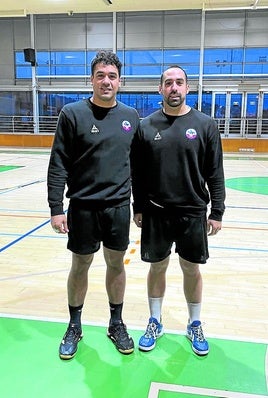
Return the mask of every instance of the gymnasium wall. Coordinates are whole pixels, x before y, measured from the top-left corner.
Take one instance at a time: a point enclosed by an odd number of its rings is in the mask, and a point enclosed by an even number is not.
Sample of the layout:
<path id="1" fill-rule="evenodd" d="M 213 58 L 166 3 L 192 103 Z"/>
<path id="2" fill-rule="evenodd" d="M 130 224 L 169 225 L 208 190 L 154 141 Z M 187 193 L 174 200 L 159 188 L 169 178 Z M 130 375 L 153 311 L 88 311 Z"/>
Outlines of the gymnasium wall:
<path id="1" fill-rule="evenodd" d="M 49 135 L 49 134 L 44 135 L 40 134 L 0 134 L 0 146 L 5 147 L 18 147 L 27 148 L 34 147 L 47 148 L 51 147 L 53 140 L 54 134 Z M 245 138 L 222 138 L 223 152 L 255 153 L 263 153 L 268 152 L 268 139 L 258 138 L 247 139 Z"/>

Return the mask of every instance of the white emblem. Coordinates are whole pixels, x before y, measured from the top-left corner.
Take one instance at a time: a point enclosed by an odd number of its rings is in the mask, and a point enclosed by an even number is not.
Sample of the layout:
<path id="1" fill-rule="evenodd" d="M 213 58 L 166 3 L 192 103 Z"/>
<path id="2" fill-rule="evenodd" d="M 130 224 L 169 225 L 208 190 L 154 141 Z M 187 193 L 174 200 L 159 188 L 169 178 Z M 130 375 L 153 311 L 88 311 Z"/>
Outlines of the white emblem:
<path id="1" fill-rule="evenodd" d="M 162 138 L 159 132 L 158 131 L 154 138 L 154 140 L 161 140 Z"/>
<path id="2" fill-rule="evenodd" d="M 91 133 L 94 134 L 96 134 L 100 132 L 99 129 L 94 125 L 96 124 L 94 124 L 91 129 Z"/>

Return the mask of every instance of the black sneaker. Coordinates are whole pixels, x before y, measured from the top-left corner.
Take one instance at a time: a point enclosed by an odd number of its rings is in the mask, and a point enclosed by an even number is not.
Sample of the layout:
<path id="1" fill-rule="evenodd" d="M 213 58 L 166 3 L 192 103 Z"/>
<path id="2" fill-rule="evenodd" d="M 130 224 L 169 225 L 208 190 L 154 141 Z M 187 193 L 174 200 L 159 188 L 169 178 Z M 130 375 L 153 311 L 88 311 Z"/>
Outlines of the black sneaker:
<path id="1" fill-rule="evenodd" d="M 126 326 L 121 320 L 117 323 L 111 324 L 108 329 L 107 331 L 107 335 L 112 341 L 116 347 L 119 352 L 123 354 L 129 354 L 133 352 L 134 350 L 134 344 L 133 339 L 128 335 Z"/>
<path id="2" fill-rule="evenodd" d="M 67 360 L 73 358 L 77 350 L 78 343 L 82 338 L 83 337 L 81 328 L 78 327 L 74 325 L 69 325 L 67 330 L 61 342 L 59 349 L 59 355 L 61 359 Z"/>

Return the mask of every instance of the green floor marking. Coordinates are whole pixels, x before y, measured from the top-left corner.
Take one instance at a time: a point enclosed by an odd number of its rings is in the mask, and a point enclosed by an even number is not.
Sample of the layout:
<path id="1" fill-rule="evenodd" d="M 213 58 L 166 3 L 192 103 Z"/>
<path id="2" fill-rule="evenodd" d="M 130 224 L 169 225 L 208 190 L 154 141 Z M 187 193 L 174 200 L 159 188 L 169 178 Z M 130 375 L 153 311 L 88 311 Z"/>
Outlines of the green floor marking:
<path id="1" fill-rule="evenodd" d="M 268 177 L 240 177 L 238 178 L 233 178 L 227 179 L 225 183 L 226 187 L 237 190 L 247 192 L 268 195 Z"/>
<path id="2" fill-rule="evenodd" d="M 3 172 L 19 168 L 23 167 L 25 166 L 20 166 L 4 165 L 0 165 L 0 172 Z"/>
<path id="3" fill-rule="evenodd" d="M 266 383 L 265 368 L 266 344 L 243 342 L 209 338 L 211 351 L 207 357 L 198 357 L 192 352 L 189 341 L 183 335 L 166 334 L 158 340 L 156 348 L 152 352 L 142 353 L 136 347 L 134 353 L 126 356 L 119 353 L 110 340 L 106 336 L 106 328 L 88 325 L 83 327 L 84 337 L 79 344 L 79 348 L 75 358 L 69 361 L 61 361 L 58 356 L 58 348 L 60 340 L 66 329 L 66 325 L 59 323 L 7 318 L 0 318 L 1 351 L 0 360 L 1 375 L 0 384 L 1 396 L 7 398 L 71 398 L 75 397 L 84 398 L 148 398 L 152 382 L 238 392 L 246 394 L 258 394 L 264 396 L 268 394 Z M 205 398 L 200 394 L 187 394 L 161 390 L 155 398 Z M 141 333 L 141 331 L 130 331 L 136 345 Z"/>

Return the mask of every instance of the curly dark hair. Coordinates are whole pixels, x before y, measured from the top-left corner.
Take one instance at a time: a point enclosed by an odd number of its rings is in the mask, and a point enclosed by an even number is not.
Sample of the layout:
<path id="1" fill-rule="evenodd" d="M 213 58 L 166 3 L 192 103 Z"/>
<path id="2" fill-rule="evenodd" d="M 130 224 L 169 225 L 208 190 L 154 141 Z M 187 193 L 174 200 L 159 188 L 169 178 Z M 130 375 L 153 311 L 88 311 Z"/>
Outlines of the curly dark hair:
<path id="1" fill-rule="evenodd" d="M 115 65 L 118 70 L 119 77 L 121 76 L 121 72 L 122 64 L 117 55 L 111 51 L 105 50 L 99 50 L 96 55 L 93 59 L 91 63 L 91 75 L 95 74 L 94 73 L 94 70 L 96 65 L 101 63 L 105 65 Z"/>

